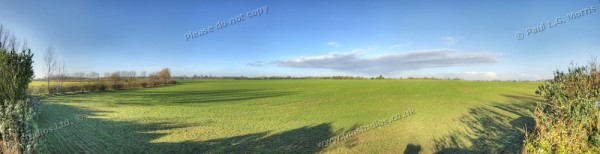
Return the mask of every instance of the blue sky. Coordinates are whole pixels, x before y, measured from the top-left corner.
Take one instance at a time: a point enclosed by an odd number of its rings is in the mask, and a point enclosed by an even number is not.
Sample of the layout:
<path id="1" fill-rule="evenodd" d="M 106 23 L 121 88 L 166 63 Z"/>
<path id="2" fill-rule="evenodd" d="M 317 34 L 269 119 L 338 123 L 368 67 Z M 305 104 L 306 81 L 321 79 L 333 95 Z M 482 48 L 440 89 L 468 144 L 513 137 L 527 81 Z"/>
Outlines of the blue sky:
<path id="1" fill-rule="evenodd" d="M 371 1 L 290 1 L 284 0 L 262 1 L 243 0 L 235 1 L 128 1 L 60 1 L 0 0 L 0 24 L 14 32 L 18 37 L 26 39 L 35 56 L 35 71 L 37 77 L 43 77 L 42 57 L 47 47 L 52 44 L 60 58 L 66 61 L 68 72 L 106 72 L 130 70 L 139 71 L 155 71 L 168 66 L 175 75 L 258 76 L 321 76 L 342 75 L 404 77 L 412 76 L 455 77 L 470 79 L 539 79 L 550 78 L 554 70 L 567 68 L 572 61 L 577 64 L 585 64 L 592 55 L 600 56 L 600 13 L 598 0 L 556 1 L 535 0 L 525 1 L 482 1 L 478 0 L 446 1 L 417 0 Z M 214 28 L 218 20 L 227 22 L 230 18 L 264 7 L 269 13 L 253 17 L 220 29 Z M 568 22 L 550 28 L 547 23 L 544 31 L 528 35 L 526 29 L 539 26 L 544 22 L 556 22 L 557 16 Z M 200 30 L 210 26 L 215 30 L 203 36 L 185 41 L 185 33 Z M 579 18 L 569 19 L 570 12 L 580 12 Z M 519 40 L 516 36 L 518 32 L 524 33 L 524 40 Z"/>

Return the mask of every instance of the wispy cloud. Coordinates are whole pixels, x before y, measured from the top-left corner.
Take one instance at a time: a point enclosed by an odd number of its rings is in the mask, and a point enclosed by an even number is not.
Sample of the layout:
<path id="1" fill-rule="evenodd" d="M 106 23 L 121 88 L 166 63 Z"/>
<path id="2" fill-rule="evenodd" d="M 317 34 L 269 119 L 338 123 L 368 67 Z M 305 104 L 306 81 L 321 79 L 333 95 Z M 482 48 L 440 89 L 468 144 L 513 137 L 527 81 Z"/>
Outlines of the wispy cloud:
<path id="1" fill-rule="evenodd" d="M 413 43 L 414 42 L 407 42 L 405 43 L 395 44 L 390 47 L 392 49 L 397 49 L 399 48 L 411 46 Z"/>
<path id="2" fill-rule="evenodd" d="M 325 55 L 307 57 L 303 57 L 271 62 L 281 67 L 304 68 L 312 68 L 327 69 L 350 72 L 359 72 L 372 74 L 398 72 L 409 70 L 415 70 L 427 68 L 433 68 L 480 64 L 493 63 L 498 61 L 499 54 L 491 52 L 460 52 L 449 49 L 437 49 L 433 50 L 422 50 L 391 54 L 379 55 L 372 57 L 363 57 L 362 52 L 358 51 L 347 53 L 333 53 Z"/>
<path id="3" fill-rule="evenodd" d="M 256 62 L 249 63 L 246 65 L 252 66 L 259 67 L 264 65 L 264 62 L 260 61 L 254 61 Z"/>
<path id="4" fill-rule="evenodd" d="M 451 45 L 456 45 L 461 39 L 462 41 L 462 39 L 454 37 L 446 36 L 444 37 L 439 38 L 441 39 L 446 43 L 444 44 Z"/>
<path id="5" fill-rule="evenodd" d="M 338 48 L 340 47 L 340 44 L 338 42 L 332 41 L 331 42 L 327 42 L 326 45 L 332 46 Z"/>

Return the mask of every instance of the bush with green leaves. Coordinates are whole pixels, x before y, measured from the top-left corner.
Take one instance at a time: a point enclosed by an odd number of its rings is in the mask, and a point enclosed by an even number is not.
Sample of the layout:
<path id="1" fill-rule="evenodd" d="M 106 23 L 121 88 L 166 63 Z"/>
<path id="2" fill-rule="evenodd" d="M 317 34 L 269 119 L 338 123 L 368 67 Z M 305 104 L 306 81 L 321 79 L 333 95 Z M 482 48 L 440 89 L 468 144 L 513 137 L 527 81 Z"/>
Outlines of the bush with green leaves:
<path id="1" fill-rule="evenodd" d="M 536 90 L 536 94 L 543 98 L 544 102 L 538 102 L 534 110 L 534 117 L 536 124 L 535 128 L 532 133 L 527 133 L 524 143 L 523 153 L 599 153 L 600 145 L 599 122 L 600 118 L 597 107 L 597 103 L 600 99 L 600 73 L 595 58 L 591 61 L 589 66 L 571 66 L 566 73 L 559 70 L 555 71 L 553 80 L 548 81 L 543 84 Z"/>
<path id="2" fill-rule="evenodd" d="M 33 60 L 33 55 L 30 50 L 24 46 L 19 53 L 15 42 L 16 40 L 14 36 L 4 32 L 0 24 L 0 40 L 8 40 L 13 43 L 7 45 L 6 41 L 0 41 L 0 143 L 0 153 L 30 153 L 34 152 L 35 143 L 34 139 L 30 138 L 27 132 L 30 132 L 33 126 L 32 119 L 32 104 L 35 100 L 27 96 L 27 88 L 32 79 L 34 74 L 32 66 Z"/>

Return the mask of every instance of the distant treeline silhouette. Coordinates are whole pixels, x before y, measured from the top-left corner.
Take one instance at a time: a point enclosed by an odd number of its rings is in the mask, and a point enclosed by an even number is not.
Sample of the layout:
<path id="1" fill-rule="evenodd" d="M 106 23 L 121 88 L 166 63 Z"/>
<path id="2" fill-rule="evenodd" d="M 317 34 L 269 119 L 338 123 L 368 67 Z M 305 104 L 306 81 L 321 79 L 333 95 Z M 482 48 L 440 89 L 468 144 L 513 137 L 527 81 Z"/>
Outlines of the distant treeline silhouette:
<path id="1" fill-rule="evenodd" d="M 293 80 L 312 79 L 338 80 L 466 80 L 458 77 L 451 78 L 449 77 L 444 78 L 430 77 L 400 77 L 396 78 L 390 77 L 385 77 L 381 75 L 373 77 L 355 76 L 262 76 L 258 77 L 236 76 L 224 76 L 202 75 L 195 75 L 191 76 L 184 75 L 180 76 L 176 76 L 172 78 L 178 80 L 201 79 L 214 79 L 237 80 L 285 80 L 289 79 Z M 495 79 L 497 80 L 473 80 L 476 81 L 495 81 L 516 82 L 541 82 L 547 80 L 501 80 Z"/>
<path id="2" fill-rule="evenodd" d="M 175 80 L 171 78 L 171 74 L 169 68 L 165 68 L 160 71 L 155 73 L 151 73 L 147 77 L 145 72 L 141 72 L 141 76 L 136 76 L 135 71 L 121 71 L 110 73 L 105 73 L 104 77 L 100 77 L 98 73 L 92 72 L 88 74 L 82 73 L 74 73 L 69 75 L 65 74 L 50 76 L 50 80 L 53 81 L 51 85 L 34 86 L 29 89 L 29 94 L 40 94 L 47 93 L 52 94 L 61 93 L 76 92 L 106 91 L 123 89 L 142 88 L 152 87 L 175 84 Z M 66 84 L 63 82 L 71 82 L 70 84 Z M 41 79 L 46 81 L 47 79 Z"/>

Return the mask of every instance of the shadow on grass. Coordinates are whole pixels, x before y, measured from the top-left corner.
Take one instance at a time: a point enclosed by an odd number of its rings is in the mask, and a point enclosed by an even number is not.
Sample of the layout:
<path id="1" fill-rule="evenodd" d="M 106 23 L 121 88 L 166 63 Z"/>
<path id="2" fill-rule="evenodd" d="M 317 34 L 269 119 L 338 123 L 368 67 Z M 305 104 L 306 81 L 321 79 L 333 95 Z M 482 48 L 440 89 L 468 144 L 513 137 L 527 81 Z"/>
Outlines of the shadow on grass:
<path id="1" fill-rule="evenodd" d="M 423 148 L 419 145 L 413 144 L 408 144 L 405 149 L 404 154 L 418 154 L 422 149 Z"/>
<path id="2" fill-rule="evenodd" d="M 150 92 L 129 94 L 125 94 L 125 97 L 130 96 L 137 96 L 135 95 L 144 96 L 151 96 L 161 101 L 173 103 L 210 103 L 232 101 L 241 101 L 255 99 L 274 97 L 289 95 L 294 94 L 293 92 L 258 89 L 230 89 L 226 90 L 207 90 L 189 91 L 181 92 L 183 91 L 169 92 Z"/>
<path id="3" fill-rule="evenodd" d="M 50 128 L 54 129 L 40 137 L 40 153 L 316 153 L 322 151 L 326 146 L 317 146 L 317 143 L 330 138 L 337 134 L 341 134 L 341 129 L 333 133 L 330 123 L 325 123 L 301 127 L 277 133 L 267 131 L 229 137 L 200 141 L 166 142 L 160 142 L 156 141 L 169 134 L 160 132 L 182 128 L 209 125 L 201 123 L 183 125 L 163 122 L 146 123 L 142 124 L 132 121 L 117 121 L 94 118 L 105 111 L 90 111 L 67 105 L 52 103 L 43 103 L 44 111 L 36 121 L 39 129 Z M 55 128 L 55 124 L 66 121 L 71 121 L 71 125 L 61 128 Z M 78 120 L 74 117 L 84 117 Z M 195 132 L 189 132 L 191 136 Z"/>
<path id="4" fill-rule="evenodd" d="M 530 131 L 534 126 L 535 122 L 531 116 L 531 112 L 537 100 L 533 95 L 522 96 L 512 95 L 503 95 L 511 100 L 506 103 L 495 102 L 489 106 L 474 108 L 469 110 L 469 114 L 462 117 L 459 121 L 468 127 L 465 131 L 455 131 L 449 136 L 441 138 L 435 140 L 435 149 L 440 153 L 521 153 L 525 130 L 525 126 Z"/>
<path id="5" fill-rule="evenodd" d="M 92 93 L 95 97 L 91 97 L 88 95 L 69 95 L 68 97 L 60 96 L 49 96 L 46 100 L 50 102 L 76 103 L 81 102 L 110 102 L 116 105 L 137 105 L 141 106 L 162 105 L 192 104 L 203 103 L 213 103 L 235 101 L 241 101 L 290 95 L 296 94 L 295 92 L 271 90 L 265 89 L 237 89 L 215 90 L 202 90 L 180 91 L 140 91 L 141 89 L 132 89 L 130 90 L 124 90 L 117 92 L 104 92 Z M 97 99 L 105 97 L 110 98 L 110 99 Z M 115 98 L 120 98 L 116 100 L 109 100 Z"/>

